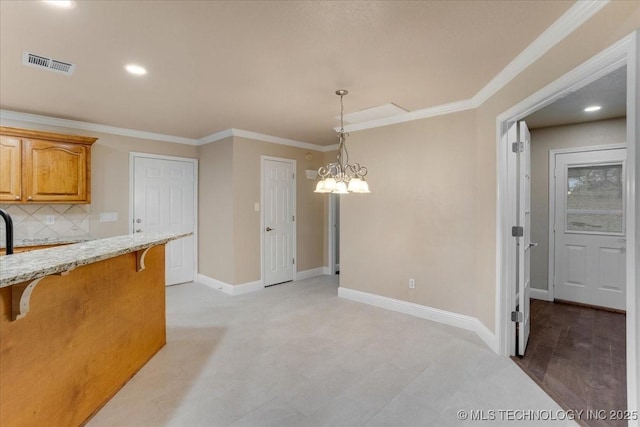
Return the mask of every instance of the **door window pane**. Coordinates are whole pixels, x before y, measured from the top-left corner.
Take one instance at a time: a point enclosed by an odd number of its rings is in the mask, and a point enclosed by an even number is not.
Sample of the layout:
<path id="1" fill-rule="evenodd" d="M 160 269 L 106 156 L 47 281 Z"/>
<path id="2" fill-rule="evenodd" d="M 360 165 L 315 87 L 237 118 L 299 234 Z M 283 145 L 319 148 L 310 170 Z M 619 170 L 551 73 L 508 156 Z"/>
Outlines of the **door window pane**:
<path id="1" fill-rule="evenodd" d="M 612 233 L 623 233 L 623 180 L 621 163 L 612 165 L 603 165 L 567 167 L 567 209 L 566 228 L 570 231 L 578 231 Z"/>

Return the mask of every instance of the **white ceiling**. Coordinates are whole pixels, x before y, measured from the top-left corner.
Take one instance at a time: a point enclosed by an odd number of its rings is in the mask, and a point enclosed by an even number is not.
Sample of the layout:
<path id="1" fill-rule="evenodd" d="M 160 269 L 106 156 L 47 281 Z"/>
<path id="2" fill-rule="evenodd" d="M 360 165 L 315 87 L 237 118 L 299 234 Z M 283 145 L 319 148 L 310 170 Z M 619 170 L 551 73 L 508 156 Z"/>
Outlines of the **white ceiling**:
<path id="1" fill-rule="evenodd" d="M 334 144 L 339 102 L 334 90 L 344 88 L 351 92 L 344 100 L 346 113 L 391 103 L 411 111 L 471 98 L 572 5 L 574 1 L 475 1 L 78 1 L 75 9 L 58 10 L 40 1 L 0 1 L 0 108 L 9 110 L 197 139 L 232 127 L 322 145 Z M 20 65 L 23 50 L 78 64 L 74 74 L 69 77 Z M 148 68 L 149 75 L 135 78 L 123 71 L 124 64 L 134 61 Z"/>
<path id="2" fill-rule="evenodd" d="M 626 117 L 626 88 L 627 76 L 626 65 L 573 92 L 544 108 L 535 112 L 524 119 L 530 129 L 578 123 L 622 117 Z M 597 104 L 603 108 L 595 112 L 585 112 L 584 108 Z"/>

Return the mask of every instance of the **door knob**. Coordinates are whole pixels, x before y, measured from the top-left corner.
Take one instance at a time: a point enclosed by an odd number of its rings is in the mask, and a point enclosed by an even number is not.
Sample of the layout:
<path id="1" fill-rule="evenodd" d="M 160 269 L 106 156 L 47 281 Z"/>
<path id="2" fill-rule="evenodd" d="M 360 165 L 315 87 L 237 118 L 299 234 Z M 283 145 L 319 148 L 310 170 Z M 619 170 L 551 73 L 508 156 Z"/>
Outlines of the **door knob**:
<path id="1" fill-rule="evenodd" d="M 537 247 L 538 245 L 538 243 L 532 242 L 530 242 L 528 247 L 530 248 L 533 247 Z"/>
<path id="2" fill-rule="evenodd" d="M 141 229 L 138 229 L 137 228 L 136 233 L 140 233 L 144 230 Z"/>
<path id="3" fill-rule="evenodd" d="M 266 229 L 267 232 L 274 230 L 272 228 L 268 227 Z"/>
<path id="4" fill-rule="evenodd" d="M 137 220 L 136 218 L 136 223 L 141 223 L 142 221 L 139 217 Z"/>

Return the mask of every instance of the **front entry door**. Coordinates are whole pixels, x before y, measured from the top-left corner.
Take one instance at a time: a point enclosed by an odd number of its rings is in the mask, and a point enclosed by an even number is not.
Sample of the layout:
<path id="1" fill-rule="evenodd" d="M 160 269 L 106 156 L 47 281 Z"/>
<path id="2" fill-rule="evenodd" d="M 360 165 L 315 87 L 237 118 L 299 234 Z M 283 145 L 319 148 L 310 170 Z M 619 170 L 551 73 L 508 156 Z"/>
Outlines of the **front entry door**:
<path id="1" fill-rule="evenodd" d="M 169 160 L 134 156 L 133 160 L 134 164 L 134 177 L 133 226 L 134 233 L 145 232 L 194 232 L 195 224 L 194 197 L 195 165 L 193 161 Z M 166 258 L 166 285 L 190 282 L 194 280 L 195 260 L 194 235 L 167 243 L 165 250 Z"/>
<path id="2" fill-rule="evenodd" d="M 626 148 L 559 154 L 555 155 L 555 187 L 554 298 L 621 310 L 626 309 L 626 242 L 624 209 L 625 191 L 625 170 Z"/>
<path id="3" fill-rule="evenodd" d="M 293 162 L 285 159 L 279 160 L 263 159 L 263 203 L 264 221 L 263 238 L 264 246 L 263 250 L 264 258 L 264 287 L 293 280 L 294 253 L 294 208 L 295 178 Z"/>

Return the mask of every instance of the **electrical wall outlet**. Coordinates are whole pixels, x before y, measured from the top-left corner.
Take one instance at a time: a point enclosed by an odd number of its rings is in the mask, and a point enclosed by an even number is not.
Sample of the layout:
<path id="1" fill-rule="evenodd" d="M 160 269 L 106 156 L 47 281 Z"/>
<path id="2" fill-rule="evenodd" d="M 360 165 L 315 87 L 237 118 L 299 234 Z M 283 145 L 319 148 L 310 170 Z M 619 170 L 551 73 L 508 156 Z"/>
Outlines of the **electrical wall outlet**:
<path id="1" fill-rule="evenodd" d="M 409 278 L 409 288 L 411 289 L 415 289 L 415 279 L 411 278 L 410 280 Z"/>

